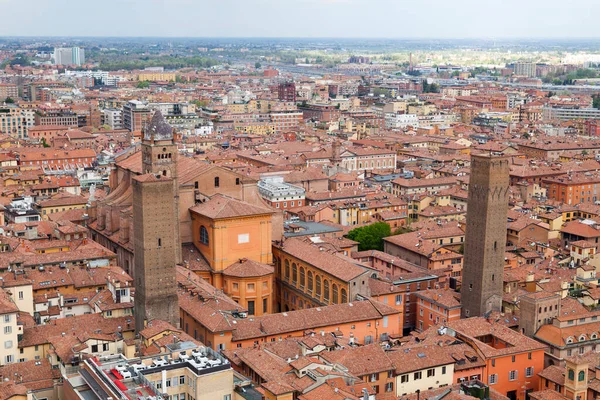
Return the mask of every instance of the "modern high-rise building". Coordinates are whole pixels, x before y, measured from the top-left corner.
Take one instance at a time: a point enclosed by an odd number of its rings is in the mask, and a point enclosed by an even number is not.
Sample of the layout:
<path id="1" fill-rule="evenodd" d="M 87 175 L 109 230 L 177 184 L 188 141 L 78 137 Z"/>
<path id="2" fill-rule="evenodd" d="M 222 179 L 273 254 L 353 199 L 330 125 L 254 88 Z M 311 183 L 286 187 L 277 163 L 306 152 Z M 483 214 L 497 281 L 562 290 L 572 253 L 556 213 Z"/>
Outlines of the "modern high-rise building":
<path id="1" fill-rule="evenodd" d="M 282 101 L 291 102 L 296 102 L 296 87 L 294 82 L 286 82 L 284 83 L 280 83 L 278 87 L 278 99 Z"/>
<path id="2" fill-rule="evenodd" d="M 528 62 L 520 62 L 514 64 L 514 73 L 515 75 L 531 77 L 535 77 L 536 75 L 536 63 Z"/>
<path id="3" fill-rule="evenodd" d="M 28 137 L 28 129 L 34 125 L 35 121 L 35 114 L 34 110 L 20 108 L 19 106 L 12 104 L 4 104 L 0 106 L 0 133 L 5 134 L 18 139 L 23 139 Z"/>
<path id="4" fill-rule="evenodd" d="M 123 105 L 123 111 L 122 116 L 123 124 L 123 128 L 128 130 L 131 132 L 140 132 L 144 127 L 149 119 L 150 115 L 150 110 L 147 105 L 147 104 L 137 100 L 132 100 L 127 103 Z"/>
<path id="5" fill-rule="evenodd" d="M 463 278 L 461 292 L 462 314 L 463 318 L 481 316 L 491 311 L 501 311 L 502 303 L 504 260 L 505 256 L 509 182 L 509 158 L 490 154 L 472 155 L 468 200 L 464 256 Z"/>
<path id="6" fill-rule="evenodd" d="M 55 65 L 81 65 L 85 63 L 85 49 L 77 47 L 70 48 L 54 48 L 54 61 Z"/>

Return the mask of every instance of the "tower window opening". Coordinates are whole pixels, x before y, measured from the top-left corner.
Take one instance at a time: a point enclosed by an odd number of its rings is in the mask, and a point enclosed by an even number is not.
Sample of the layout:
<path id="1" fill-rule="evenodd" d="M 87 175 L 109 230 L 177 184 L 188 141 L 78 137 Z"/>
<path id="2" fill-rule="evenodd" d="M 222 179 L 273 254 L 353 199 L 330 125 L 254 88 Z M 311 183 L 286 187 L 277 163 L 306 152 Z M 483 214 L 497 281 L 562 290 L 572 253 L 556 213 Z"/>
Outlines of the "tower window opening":
<path id="1" fill-rule="evenodd" d="M 160 248 L 162 244 L 161 238 L 158 238 L 158 247 Z"/>
<path id="2" fill-rule="evenodd" d="M 214 180 L 214 187 L 217 188 L 220 186 L 220 181 L 219 177 L 215 177 Z"/>

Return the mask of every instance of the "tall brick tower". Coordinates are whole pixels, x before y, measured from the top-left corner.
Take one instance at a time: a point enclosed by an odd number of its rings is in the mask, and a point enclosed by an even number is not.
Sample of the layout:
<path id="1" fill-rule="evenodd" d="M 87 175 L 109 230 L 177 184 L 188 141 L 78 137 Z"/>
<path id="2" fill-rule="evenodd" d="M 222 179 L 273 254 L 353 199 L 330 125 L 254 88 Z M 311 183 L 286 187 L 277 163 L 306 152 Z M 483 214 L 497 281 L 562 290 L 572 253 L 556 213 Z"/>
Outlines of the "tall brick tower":
<path id="1" fill-rule="evenodd" d="M 502 304 L 503 277 L 508 205 L 509 175 L 509 159 L 505 156 L 485 155 L 473 155 L 471 161 L 471 172 L 469 184 L 463 275 L 461 292 L 462 318 L 480 316 L 490 311 L 500 311 Z"/>
<path id="2" fill-rule="evenodd" d="M 145 174 L 133 178 L 133 206 L 135 273 L 135 319 L 137 332 L 145 328 L 144 322 L 156 319 L 164 320 L 177 327 L 179 320 L 179 312 L 177 290 L 175 248 L 180 246 L 172 232 L 173 222 L 176 217 L 173 202 L 173 179 L 159 174 Z"/>
<path id="3" fill-rule="evenodd" d="M 177 145 L 174 139 L 172 127 L 166 121 L 161 112 L 157 110 L 153 115 L 149 123 L 144 129 L 142 144 L 142 168 L 143 174 L 149 173 L 162 175 L 171 178 L 173 183 L 173 203 L 175 207 L 175 217 L 172 223 L 173 233 L 177 240 L 178 246 L 176 246 L 176 259 L 177 263 L 182 263 L 181 252 L 181 239 L 179 217 L 179 189 L 177 167 L 178 150 Z"/>

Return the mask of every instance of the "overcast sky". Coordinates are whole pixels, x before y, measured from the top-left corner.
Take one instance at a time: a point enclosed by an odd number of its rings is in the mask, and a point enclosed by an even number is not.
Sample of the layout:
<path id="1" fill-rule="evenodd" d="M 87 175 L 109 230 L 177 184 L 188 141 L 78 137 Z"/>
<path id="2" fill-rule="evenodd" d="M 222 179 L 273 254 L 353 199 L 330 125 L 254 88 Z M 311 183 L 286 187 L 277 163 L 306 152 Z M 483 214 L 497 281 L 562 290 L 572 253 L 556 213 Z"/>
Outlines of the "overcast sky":
<path id="1" fill-rule="evenodd" d="M 600 37 L 597 18 L 600 13 L 600 0 L 0 0 L 0 36 L 136 36 L 207 37 L 339 37 L 424 38 L 504 38 L 525 37 L 548 38 Z"/>

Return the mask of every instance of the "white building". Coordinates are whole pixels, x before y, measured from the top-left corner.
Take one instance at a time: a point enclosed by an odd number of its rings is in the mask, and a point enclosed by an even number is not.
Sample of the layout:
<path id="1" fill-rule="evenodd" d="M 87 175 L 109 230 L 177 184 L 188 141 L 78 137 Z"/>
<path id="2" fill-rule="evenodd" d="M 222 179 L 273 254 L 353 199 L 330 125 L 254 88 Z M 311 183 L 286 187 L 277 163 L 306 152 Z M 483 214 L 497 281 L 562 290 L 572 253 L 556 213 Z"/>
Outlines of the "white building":
<path id="1" fill-rule="evenodd" d="M 102 81 L 102 84 L 106 86 L 116 86 L 118 82 L 126 81 L 126 78 L 122 76 L 113 74 L 107 71 L 97 70 L 99 71 L 65 71 L 65 76 L 85 77 L 89 77 Z"/>
<path id="2" fill-rule="evenodd" d="M 286 183 L 282 176 L 273 176 L 271 177 L 263 177 L 258 183 L 258 189 L 260 194 L 270 206 L 279 209 L 288 209 L 297 207 L 301 207 L 305 205 L 305 189 Z"/>
<path id="3" fill-rule="evenodd" d="M 208 136 L 212 135 L 213 131 L 213 122 L 209 120 L 205 122 L 201 125 L 197 126 L 194 131 L 195 135 L 198 136 Z"/>
<path id="4" fill-rule="evenodd" d="M 77 47 L 70 48 L 54 48 L 54 61 L 55 65 L 81 65 L 85 63 L 85 49 Z"/>
<path id="5" fill-rule="evenodd" d="M 405 128 L 409 126 L 414 127 L 419 127 L 419 117 L 415 114 L 386 113 L 384 117 L 385 123 L 385 127 L 388 129 L 401 129 Z"/>
<path id="6" fill-rule="evenodd" d="M 103 109 L 104 119 L 104 124 L 109 125 L 113 130 L 118 129 L 123 129 L 123 109 Z"/>
<path id="7" fill-rule="evenodd" d="M 544 107 L 542 110 L 542 115 L 544 120 L 558 119 L 561 120 L 584 119 L 600 119 L 600 110 L 595 108 L 558 108 Z"/>

